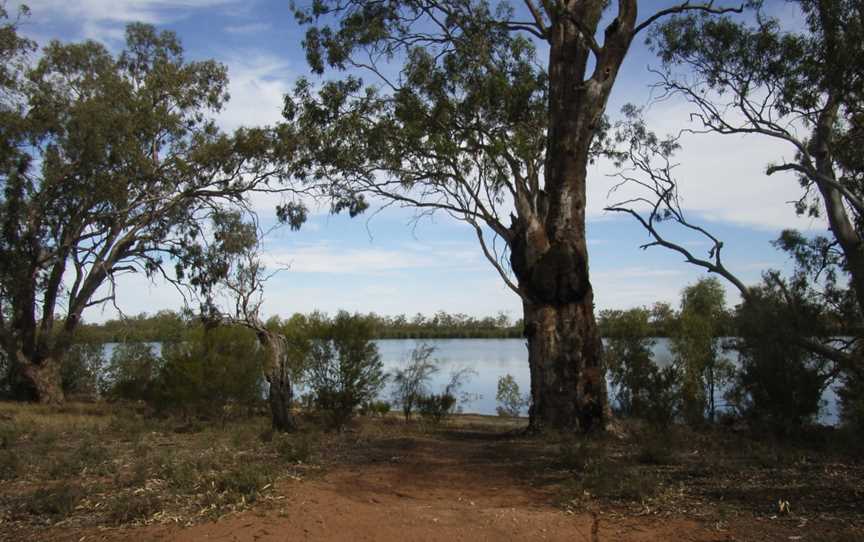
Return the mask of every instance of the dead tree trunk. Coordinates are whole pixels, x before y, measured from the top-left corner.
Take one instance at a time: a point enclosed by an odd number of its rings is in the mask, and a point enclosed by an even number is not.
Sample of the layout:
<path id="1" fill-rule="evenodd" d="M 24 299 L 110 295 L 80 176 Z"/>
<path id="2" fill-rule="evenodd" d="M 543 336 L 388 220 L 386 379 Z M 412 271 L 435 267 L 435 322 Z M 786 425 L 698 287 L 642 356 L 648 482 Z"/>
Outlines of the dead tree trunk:
<path id="1" fill-rule="evenodd" d="M 287 347 L 284 337 L 277 333 L 266 330 L 258 330 L 259 342 L 267 349 L 267 365 L 265 369 L 265 377 L 269 384 L 268 400 L 271 412 L 272 428 L 277 431 L 291 432 L 297 429 L 296 420 L 292 411 L 293 391 L 287 360 Z"/>

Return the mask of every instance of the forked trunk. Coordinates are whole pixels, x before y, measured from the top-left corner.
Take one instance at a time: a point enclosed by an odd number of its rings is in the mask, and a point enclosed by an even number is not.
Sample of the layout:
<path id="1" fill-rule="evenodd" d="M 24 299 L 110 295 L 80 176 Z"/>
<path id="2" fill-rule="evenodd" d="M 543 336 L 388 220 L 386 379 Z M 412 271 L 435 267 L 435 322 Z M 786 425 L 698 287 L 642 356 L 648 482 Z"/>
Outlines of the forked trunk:
<path id="1" fill-rule="evenodd" d="M 53 358 L 46 358 L 37 363 L 27 360 L 23 354 L 19 353 L 17 357 L 20 365 L 20 373 L 27 385 L 32 388 L 35 400 L 42 404 L 63 404 L 65 400 L 60 373 L 60 363 Z"/>
<path id="2" fill-rule="evenodd" d="M 590 295 L 580 302 L 557 305 L 525 305 L 526 334 L 528 341 L 532 404 L 530 411 L 531 430 L 540 431 L 544 429 L 588 431 L 602 427 L 606 414 L 606 389 L 605 376 L 601 362 L 602 347 L 593 316 L 593 304 Z"/>

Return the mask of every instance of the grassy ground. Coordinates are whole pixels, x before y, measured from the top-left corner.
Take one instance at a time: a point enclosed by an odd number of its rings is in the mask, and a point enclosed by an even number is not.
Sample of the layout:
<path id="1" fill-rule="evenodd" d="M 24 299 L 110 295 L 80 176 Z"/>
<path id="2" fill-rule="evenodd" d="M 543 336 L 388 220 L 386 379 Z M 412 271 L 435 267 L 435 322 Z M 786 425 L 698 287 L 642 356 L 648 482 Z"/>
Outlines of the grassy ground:
<path id="1" fill-rule="evenodd" d="M 407 424 L 397 417 L 358 419 L 348 430 L 338 434 L 321 432 L 308 420 L 297 435 L 272 434 L 264 416 L 216 424 L 146 417 L 134 408 L 99 404 L 69 405 L 60 409 L 0 402 L 0 538 L 57 527 L 78 529 L 160 523 L 196 524 L 255 506 L 265 508 L 281 497 L 272 489 L 286 479 L 312 478 L 328 470 L 349 464 L 353 470 L 388 461 L 410 452 L 420 442 L 433 444 L 437 454 L 459 454 L 454 468 L 470 469 L 474 465 L 493 465 L 525 485 L 544 489 L 563 512 L 598 512 L 607 517 L 665 516 L 692 519 L 722 529 L 764 531 L 765 524 L 787 536 L 806 532 L 806 540 L 864 540 L 861 504 L 864 500 L 864 465 L 858 452 L 828 430 L 791 444 L 720 428 L 696 432 L 679 426 L 661 435 L 636 423 L 619 424 L 614 431 L 600 437 L 578 438 L 568 435 L 525 436 L 519 431 L 525 421 L 463 415 L 440 427 Z"/>

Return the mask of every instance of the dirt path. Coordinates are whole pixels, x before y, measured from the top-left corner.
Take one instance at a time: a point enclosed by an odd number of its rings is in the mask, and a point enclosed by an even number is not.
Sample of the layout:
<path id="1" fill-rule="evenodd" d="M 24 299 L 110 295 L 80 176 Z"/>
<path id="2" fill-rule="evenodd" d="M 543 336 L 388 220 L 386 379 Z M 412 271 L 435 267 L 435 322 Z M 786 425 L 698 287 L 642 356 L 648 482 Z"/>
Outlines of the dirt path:
<path id="1" fill-rule="evenodd" d="M 189 527 L 157 526 L 126 530 L 68 533 L 69 539 L 102 540 L 259 542 L 291 540 L 414 541 L 494 541 L 509 540 L 626 541 L 718 541 L 730 538 L 691 521 L 650 518 L 613 519 L 599 515 L 597 536 L 592 536 L 593 517 L 588 514 L 569 514 L 554 505 L 554 494 L 516 476 L 508 459 L 506 435 L 461 431 L 445 439 L 411 438 L 386 439 L 365 450 L 360 459 L 331 468 L 318 479 L 281 482 L 275 489 L 275 498 L 249 511 L 214 522 Z"/>

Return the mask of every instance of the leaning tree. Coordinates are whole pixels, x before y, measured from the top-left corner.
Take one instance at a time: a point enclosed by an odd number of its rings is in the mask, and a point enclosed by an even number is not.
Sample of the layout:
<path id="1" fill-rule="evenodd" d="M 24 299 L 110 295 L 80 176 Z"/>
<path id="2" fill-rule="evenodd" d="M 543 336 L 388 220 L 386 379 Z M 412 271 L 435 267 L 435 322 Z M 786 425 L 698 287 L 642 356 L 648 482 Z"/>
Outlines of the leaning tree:
<path id="1" fill-rule="evenodd" d="M 328 187 L 338 210 L 363 211 L 367 196 L 418 209 L 420 213 L 441 211 L 472 226 L 487 259 L 522 301 L 531 375 L 531 428 L 592 428 L 603 424 L 607 403 L 602 348 L 594 316 L 593 290 L 589 278 L 585 226 L 587 166 L 602 151 L 606 126 L 604 110 L 621 66 L 634 38 L 663 16 L 695 10 L 712 13 L 729 10 L 685 2 L 640 18 L 636 0 L 524 1 L 517 5 L 481 0 L 317 0 L 308 8 L 295 10 L 300 22 L 309 25 L 304 44 L 310 66 L 320 74 L 328 68 L 346 71 L 345 79 L 323 83 L 318 89 L 303 80 L 286 100 L 285 117 L 297 126 L 306 153 L 299 169 L 310 181 Z M 358 75 L 372 76 L 372 84 L 365 84 Z"/>
<path id="2" fill-rule="evenodd" d="M 803 192 L 794 207 L 799 215 L 824 218 L 830 228 L 827 235 L 810 236 L 786 229 L 773 244 L 792 256 L 796 269 L 788 280 L 775 271 L 765 273 L 761 287 L 747 287 L 722 261 L 723 242 L 683 209 L 670 156 L 677 146 L 673 139 L 661 140 L 647 130 L 633 109 L 630 121 L 621 124 L 620 141 L 627 145 L 619 159 L 629 165 L 621 175 L 625 183 L 643 190 L 633 198 L 609 208 L 633 216 L 653 238 L 646 246 L 659 246 L 678 252 L 689 262 L 722 276 L 738 289 L 745 303 L 764 313 L 769 306 L 783 307 L 783 323 L 792 330 L 796 346 L 819 358 L 830 360 L 840 371 L 864 380 L 861 350 L 864 344 L 864 208 L 864 71 L 864 5 L 860 0 L 799 0 L 793 3 L 799 10 L 801 25 L 792 27 L 764 14 L 758 2 L 746 20 L 692 15 L 676 17 L 659 27 L 651 38 L 664 63 L 658 85 L 662 98 L 681 97 L 694 107 L 695 130 L 781 142 L 790 158 L 769 164 L 779 157 L 765 156 L 767 175 L 794 172 Z M 711 247 L 706 258 L 676 239 L 670 223 L 703 237 Z"/>
<path id="3" fill-rule="evenodd" d="M 235 236 L 225 234 L 234 229 L 237 215 L 250 217 L 249 193 L 271 190 L 267 184 L 278 179 L 280 192 L 288 189 L 279 177 L 288 153 L 289 140 L 268 129 L 241 130 L 230 136 L 220 132 L 208 115 L 217 112 L 226 101 L 227 69 L 214 61 L 186 62 L 176 35 L 136 23 L 127 28 L 125 49 L 116 57 L 96 42 L 69 44 L 50 42 L 34 65 L 25 58 L 32 45 L 18 37 L 15 23 L 7 23 L 0 34 L 4 61 L 0 97 L 0 167 L 0 337 L 7 360 L 13 364 L 21 387 L 33 398 L 50 403 L 63 402 L 59 366 L 85 309 L 114 300 L 118 276 L 134 272 L 163 277 L 205 291 L 226 271 L 230 254 L 238 249 Z"/>

